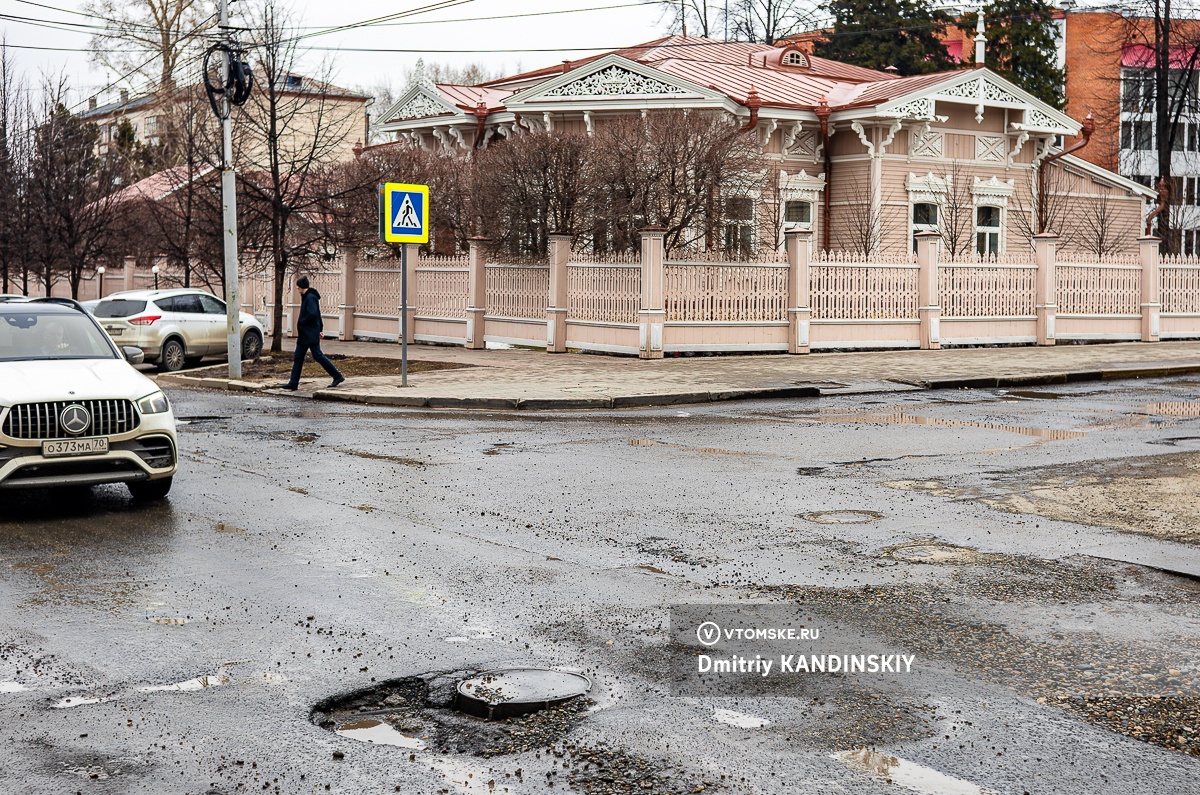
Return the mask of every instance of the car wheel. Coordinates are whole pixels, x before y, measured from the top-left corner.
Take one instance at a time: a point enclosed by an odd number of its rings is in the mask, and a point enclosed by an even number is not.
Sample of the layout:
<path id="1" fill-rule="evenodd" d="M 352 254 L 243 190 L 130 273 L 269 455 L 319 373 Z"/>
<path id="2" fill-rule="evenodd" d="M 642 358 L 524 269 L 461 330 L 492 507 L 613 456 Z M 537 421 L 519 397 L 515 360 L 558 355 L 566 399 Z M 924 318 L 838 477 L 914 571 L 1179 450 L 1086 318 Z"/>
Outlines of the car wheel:
<path id="1" fill-rule="evenodd" d="M 263 339 L 260 333 L 256 330 L 251 330 L 244 335 L 242 343 L 242 360 L 252 360 L 257 358 L 261 352 L 263 347 Z"/>
<path id="2" fill-rule="evenodd" d="M 163 345 L 158 364 L 160 370 L 168 372 L 175 372 L 180 370 L 184 367 L 186 360 L 186 355 L 184 347 L 180 341 L 176 339 L 170 339 Z"/>
<path id="3" fill-rule="evenodd" d="M 171 489 L 173 477 L 155 480 L 130 482 L 126 484 L 132 496 L 135 501 L 153 501 L 165 498 Z"/>

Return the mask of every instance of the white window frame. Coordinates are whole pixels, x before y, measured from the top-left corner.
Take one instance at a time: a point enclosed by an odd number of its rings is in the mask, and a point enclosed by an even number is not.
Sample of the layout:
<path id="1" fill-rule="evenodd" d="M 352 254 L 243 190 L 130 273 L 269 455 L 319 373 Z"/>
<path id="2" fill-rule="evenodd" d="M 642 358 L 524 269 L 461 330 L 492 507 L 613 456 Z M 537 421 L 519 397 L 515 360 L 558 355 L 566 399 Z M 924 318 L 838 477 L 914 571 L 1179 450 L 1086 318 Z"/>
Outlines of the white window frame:
<path id="1" fill-rule="evenodd" d="M 1004 237 L 1005 208 L 1001 205 L 982 202 L 977 202 L 974 207 L 975 253 L 981 257 L 992 256 L 999 257 L 1003 253 Z M 980 226 L 979 221 L 980 210 L 986 209 L 997 209 L 997 226 Z M 995 251 L 981 251 L 979 245 L 979 234 L 996 235 Z"/>
<path id="2" fill-rule="evenodd" d="M 818 229 L 818 217 L 821 205 L 820 198 L 825 188 L 825 180 L 823 174 L 819 177 L 810 176 L 803 169 L 797 174 L 789 174 L 781 170 L 779 174 L 780 189 L 779 194 L 780 207 L 779 212 L 780 231 L 779 238 L 781 248 L 786 245 L 785 233 L 792 229 Z M 810 207 L 810 220 L 806 223 L 789 223 L 786 219 L 786 204 L 793 201 L 806 202 Z M 820 241 L 813 240 L 813 248 L 820 246 Z"/>

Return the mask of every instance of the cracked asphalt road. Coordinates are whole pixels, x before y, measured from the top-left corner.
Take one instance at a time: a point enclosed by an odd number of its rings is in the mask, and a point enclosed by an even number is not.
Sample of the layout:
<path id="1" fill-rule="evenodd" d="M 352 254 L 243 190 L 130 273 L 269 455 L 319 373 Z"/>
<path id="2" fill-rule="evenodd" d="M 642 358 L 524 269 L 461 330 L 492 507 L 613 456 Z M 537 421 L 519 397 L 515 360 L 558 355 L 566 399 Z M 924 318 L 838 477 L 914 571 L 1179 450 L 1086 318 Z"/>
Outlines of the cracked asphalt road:
<path id="1" fill-rule="evenodd" d="M 0 496 L 0 791 L 7 793 L 463 792 L 994 793 L 1200 793 L 1200 557 L 1195 546 L 1196 452 L 1200 445 L 1200 382 L 1178 379 L 1064 386 L 1030 391 L 979 390 L 794 400 L 597 414 L 468 414 L 386 411 L 258 396 L 173 390 L 183 461 L 169 502 L 132 506 L 120 487 Z M 421 675 L 509 666 L 562 666 L 593 676 L 592 703 L 577 722 L 550 721 L 530 750 L 488 757 L 360 743 L 315 725 L 310 712 L 330 698 Z M 790 697 L 673 697 L 666 677 L 668 606 L 745 602 L 795 605 L 920 656 L 912 677 L 820 678 Z"/>

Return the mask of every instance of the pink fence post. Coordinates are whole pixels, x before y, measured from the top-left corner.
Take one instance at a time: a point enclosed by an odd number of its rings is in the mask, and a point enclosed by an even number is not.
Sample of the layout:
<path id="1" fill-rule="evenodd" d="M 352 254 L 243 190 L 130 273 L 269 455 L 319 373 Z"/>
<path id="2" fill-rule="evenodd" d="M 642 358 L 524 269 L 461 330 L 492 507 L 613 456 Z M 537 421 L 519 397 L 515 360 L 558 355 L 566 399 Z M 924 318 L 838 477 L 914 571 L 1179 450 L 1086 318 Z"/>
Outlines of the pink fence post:
<path id="1" fill-rule="evenodd" d="M 639 357 L 645 359 L 663 358 L 663 332 L 665 321 L 664 282 L 665 278 L 664 257 L 664 239 L 666 230 L 660 227 L 646 227 L 640 230 L 641 242 L 641 298 L 639 314 Z"/>
<path id="2" fill-rule="evenodd" d="M 1139 237 L 1141 274 L 1141 340 L 1147 342 L 1156 342 L 1160 340 L 1160 315 L 1161 311 L 1160 284 L 1160 239 L 1153 236 Z"/>
<path id="3" fill-rule="evenodd" d="M 347 247 L 344 252 L 343 264 L 341 277 L 342 283 L 342 304 L 338 307 L 341 315 L 340 330 L 340 338 L 347 341 L 354 341 L 354 317 L 356 309 L 357 279 L 356 269 L 359 263 L 359 249 L 355 247 Z"/>
<path id="4" fill-rule="evenodd" d="M 1055 320 L 1057 312 L 1056 293 L 1056 244 L 1058 237 L 1055 233 L 1042 233 L 1034 236 L 1035 256 L 1037 269 L 1035 293 L 1035 309 L 1037 320 L 1037 345 L 1042 346 L 1055 346 Z"/>
<path id="5" fill-rule="evenodd" d="M 550 272 L 547 317 L 547 352 L 566 352 L 566 323 L 568 308 L 568 277 L 567 266 L 571 248 L 572 236 L 565 234 L 550 234 L 549 239 L 549 256 Z"/>
<path id="6" fill-rule="evenodd" d="M 483 349 L 487 346 L 485 341 L 487 276 L 486 270 L 489 254 L 490 239 L 478 235 L 469 239 L 467 322 L 465 348 L 470 349 Z"/>
<path id="7" fill-rule="evenodd" d="M 402 339 L 407 339 L 409 344 L 415 343 L 415 329 L 416 307 L 415 300 L 417 285 L 417 265 L 420 257 L 419 246 L 415 244 L 407 244 L 407 306 L 400 306 L 400 333 Z"/>
<path id="8" fill-rule="evenodd" d="M 916 233 L 918 268 L 918 310 L 920 321 L 920 348 L 932 350 L 940 349 L 940 323 L 941 309 L 938 292 L 938 264 L 941 235 L 937 232 L 927 231 Z"/>
<path id="9" fill-rule="evenodd" d="M 792 354 L 806 354 L 810 352 L 810 325 L 811 317 L 810 294 L 810 275 L 811 247 L 813 235 L 812 230 L 793 229 L 785 232 L 786 248 L 789 267 L 787 312 L 789 323 L 788 351 Z"/>
<path id="10" fill-rule="evenodd" d="M 132 257 L 126 257 L 123 261 L 123 279 L 124 283 L 122 289 L 127 291 L 135 289 L 136 259 Z"/>

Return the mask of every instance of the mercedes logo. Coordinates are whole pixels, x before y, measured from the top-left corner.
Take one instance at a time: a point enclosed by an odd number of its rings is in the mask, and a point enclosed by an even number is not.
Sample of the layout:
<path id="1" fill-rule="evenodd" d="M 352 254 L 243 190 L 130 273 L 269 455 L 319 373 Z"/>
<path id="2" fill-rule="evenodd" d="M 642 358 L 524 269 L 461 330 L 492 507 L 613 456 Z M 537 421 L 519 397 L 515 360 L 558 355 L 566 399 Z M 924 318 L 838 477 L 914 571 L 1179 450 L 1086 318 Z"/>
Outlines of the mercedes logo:
<path id="1" fill-rule="evenodd" d="M 62 427 L 67 433 L 77 436 L 87 431 L 92 421 L 91 413 L 84 407 L 78 404 L 73 404 L 66 407 L 60 415 L 60 422 Z"/>

